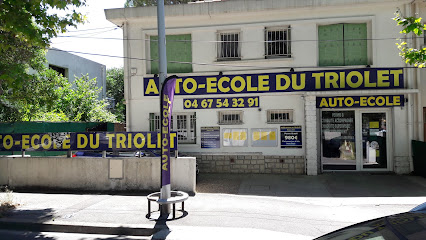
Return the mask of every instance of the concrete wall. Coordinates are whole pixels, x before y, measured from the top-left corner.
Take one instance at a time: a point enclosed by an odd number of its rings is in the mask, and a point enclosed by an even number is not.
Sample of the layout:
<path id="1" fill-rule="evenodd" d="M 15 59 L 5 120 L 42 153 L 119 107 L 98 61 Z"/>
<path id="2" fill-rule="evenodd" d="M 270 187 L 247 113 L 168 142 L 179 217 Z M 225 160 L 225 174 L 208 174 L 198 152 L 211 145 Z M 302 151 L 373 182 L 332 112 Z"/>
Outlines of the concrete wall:
<path id="1" fill-rule="evenodd" d="M 102 90 L 98 96 L 102 99 L 106 97 L 106 66 L 102 64 L 95 62 L 61 50 L 50 49 L 46 54 L 46 58 L 49 64 L 59 67 L 64 68 L 67 70 L 66 76 L 71 83 L 75 80 L 75 76 L 78 77 L 88 74 L 89 79 L 96 78 L 97 82 L 97 87 L 102 88 Z"/>
<path id="2" fill-rule="evenodd" d="M 158 191 L 160 188 L 160 180 L 161 176 L 160 167 L 160 159 L 147 157 L 141 158 L 68 158 L 62 157 L 28 158 L 12 158 L 0 157 L 0 185 L 8 185 L 13 188 L 48 188 L 59 189 L 112 191 L 141 190 Z M 195 158 L 191 157 L 171 158 L 171 182 L 172 190 L 177 190 L 194 193 L 196 189 L 196 167 Z"/>

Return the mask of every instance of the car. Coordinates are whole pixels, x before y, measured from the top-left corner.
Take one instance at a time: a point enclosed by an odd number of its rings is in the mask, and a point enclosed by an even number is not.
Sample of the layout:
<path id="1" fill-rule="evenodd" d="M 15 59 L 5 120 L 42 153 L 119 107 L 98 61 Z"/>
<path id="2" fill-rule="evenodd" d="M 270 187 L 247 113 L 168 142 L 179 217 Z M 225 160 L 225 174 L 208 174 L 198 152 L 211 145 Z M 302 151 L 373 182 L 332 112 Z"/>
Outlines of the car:
<path id="1" fill-rule="evenodd" d="M 317 238 L 314 240 L 390 240 L 426 240 L 426 202 L 420 205 L 407 212 L 383 217 L 363 222 L 347 227 L 340 229 Z"/>

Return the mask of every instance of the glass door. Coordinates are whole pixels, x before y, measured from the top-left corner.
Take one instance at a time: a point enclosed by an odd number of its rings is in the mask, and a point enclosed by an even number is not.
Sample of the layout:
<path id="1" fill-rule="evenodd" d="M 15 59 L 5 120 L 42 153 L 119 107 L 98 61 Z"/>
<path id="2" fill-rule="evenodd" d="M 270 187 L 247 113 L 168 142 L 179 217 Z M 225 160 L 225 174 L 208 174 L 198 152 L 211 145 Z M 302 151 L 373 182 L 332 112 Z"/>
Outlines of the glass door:
<path id="1" fill-rule="evenodd" d="M 380 170 L 378 169 L 387 170 L 389 167 L 387 149 L 388 151 L 388 140 L 389 136 L 387 116 L 387 112 L 383 111 L 371 112 L 372 111 L 367 112 L 361 111 L 362 127 L 362 169 L 367 170 L 367 169 Z"/>
<path id="2" fill-rule="evenodd" d="M 355 134 L 356 132 L 355 111 L 322 111 L 321 118 L 321 135 L 322 140 L 321 145 L 321 161 L 323 170 L 357 170 L 356 138 Z"/>

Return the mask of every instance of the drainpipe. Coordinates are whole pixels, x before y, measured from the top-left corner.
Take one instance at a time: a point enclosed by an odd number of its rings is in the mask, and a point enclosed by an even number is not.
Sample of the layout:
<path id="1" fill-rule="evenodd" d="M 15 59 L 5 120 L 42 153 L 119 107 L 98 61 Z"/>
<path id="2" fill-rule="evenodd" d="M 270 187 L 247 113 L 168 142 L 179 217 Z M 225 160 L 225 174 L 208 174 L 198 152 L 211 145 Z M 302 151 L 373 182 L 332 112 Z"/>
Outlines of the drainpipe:
<path id="1" fill-rule="evenodd" d="M 126 111 L 126 131 L 129 132 L 131 131 L 131 103 L 130 105 L 131 99 L 131 57 L 130 44 L 128 39 L 129 35 L 129 25 L 127 21 L 124 25 L 123 37 L 124 41 L 124 47 L 126 51 L 126 59 L 124 62 L 125 64 L 124 69 L 126 69 L 127 77 L 127 81 L 125 81 L 125 89 L 128 91 L 125 91 Z"/>
<path id="2" fill-rule="evenodd" d="M 424 131 L 423 116 L 422 102 L 422 98 L 420 92 L 417 95 L 417 129 L 418 135 L 417 139 L 420 141 L 424 141 L 424 134 L 423 136 Z M 421 87 L 421 77 L 420 70 L 416 69 L 416 86 L 419 91 Z M 417 42 L 417 46 L 419 49 L 422 48 L 423 42 L 423 38 L 416 38 Z M 420 14 L 420 10 L 419 5 L 418 3 L 415 3 L 415 7 L 416 13 Z"/>
<path id="3" fill-rule="evenodd" d="M 408 132 L 408 157 L 409 161 L 410 171 L 411 172 L 414 170 L 412 157 L 411 141 L 413 138 L 413 112 L 412 108 L 414 101 L 413 103 L 414 97 L 413 99 L 412 94 L 407 94 L 407 98 L 408 102 L 407 107 L 407 118 L 408 124 L 407 128 Z M 407 72 L 407 89 L 412 89 L 413 85 L 414 69 L 408 67 Z M 412 16 L 412 4 L 414 1 L 406 5 L 405 12 L 406 17 L 407 16 Z M 409 46 L 413 46 L 414 41 L 413 40 L 413 36 L 411 33 L 411 38 L 407 39 L 407 45 Z"/>

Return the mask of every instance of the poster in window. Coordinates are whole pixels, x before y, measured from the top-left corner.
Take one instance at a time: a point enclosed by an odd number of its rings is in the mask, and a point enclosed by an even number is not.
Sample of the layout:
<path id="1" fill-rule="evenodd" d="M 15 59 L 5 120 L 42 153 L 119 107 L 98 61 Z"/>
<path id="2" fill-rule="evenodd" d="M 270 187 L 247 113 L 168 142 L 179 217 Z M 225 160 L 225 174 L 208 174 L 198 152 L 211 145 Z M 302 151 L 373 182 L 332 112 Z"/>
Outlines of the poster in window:
<path id="1" fill-rule="evenodd" d="M 277 129 L 273 128 L 252 128 L 251 131 L 252 146 L 255 147 L 276 147 L 278 146 L 277 135 Z"/>
<path id="2" fill-rule="evenodd" d="M 220 127 L 201 127 L 201 148 L 220 148 Z"/>
<path id="3" fill-rule="evenodd" d="M 300 126 L 282 126 L 280 127 L 281 139 L 281 148 L 302 148 L 302 127 Z"/>
<path id="4" fill-rule="evenodd" d="M 224 129 L 223 130 L 223 146 L 226 147 L 247 147 L 248 145 L 248 140 L 247 135 L 248 131 L 247 129 L 237 128 L 226 128 Z"/>

